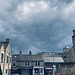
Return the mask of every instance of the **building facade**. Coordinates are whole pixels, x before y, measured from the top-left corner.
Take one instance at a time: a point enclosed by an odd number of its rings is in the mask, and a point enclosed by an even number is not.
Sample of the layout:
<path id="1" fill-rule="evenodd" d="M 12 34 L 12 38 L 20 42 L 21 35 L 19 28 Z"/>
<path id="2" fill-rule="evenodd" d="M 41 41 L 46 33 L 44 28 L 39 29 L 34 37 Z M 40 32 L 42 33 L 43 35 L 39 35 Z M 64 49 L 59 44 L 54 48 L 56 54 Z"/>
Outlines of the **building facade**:
<path id="1" fill-rule="evenodd" d="M 64 58 L 65 62 L 75 62 L 75 30 L 73 30 L 73 34 L 72 39 L 73 44 L 72 48 L 68 50 L 68 52 L 64 55 L 63 60 Z"/>
<path id="2" fill-rule="evenodd" d="M 72 39 L 73 45 L 71 49 L 69 48 L 65 48 L 65 51 L 63 52 L 65 52 L 63 56 L 63 58 L 65 62 L 66 63 L 59 63 L 59 69 L 60 75 L 75 75 L 75 30 L 73 30 L 73 34 Z"/>
<path id="3" fill-rule="evenodd" d="M 41 56 L 37 55 L 32 55 L 31 52 L 31 50 L 29 54 L 29 55 L 22 54 L 20 51 L 20 54 L 13 54 L 12 57 L 12 75 L 17 75 L 15 74 L 22 75 L 44 75 L 44 62 Z"/>
<path id="4" fill-rule="evenodd" d="M 54 53 L 44 52 L 38 54 L 41 55 L 44 61 L 45 69 L 45 75 L 56 75 L 56 74 L 60 75 L 58 74 L 63 75 L 75 75 L 75 30 L 73 30 L 73 34 L 72 39 L 73 44 L 72 48 L 66 47 L 63 49 L 63 53 Z"/>
<path id="5" fill-rule="evenodd" d="M 2 73 L 2 74 L 11 75 L 11 65 L 12 61 L 10 60 L 12 60 L 11 49 L 10 44 L 10 40 L 8 39 L 6 39 L 6 42 L 0 42 L 0 62 Z"/>
<path id="6" fill-rule="evenodd" d="M 41 52 L 43 53 L 38 53 L 38 55 L 41 55 L 44 61 L 44 68 L 45 66 L 44 71 L 44 75 L 56 75 L 57 73 L 58 68 L 59 70 L 58 66 L 59 68 L 59 63 L 63 63 L 64 61 L 62 57 L 63 55 L 63 53 L 53 52 Z"/>
<path id="7" fill-rule="evenodd" d="M 75 75 L 75 63 L 73 62 L 67 62 L 65 63 L 59 63 L 59 71 L 60 75 Z"/>

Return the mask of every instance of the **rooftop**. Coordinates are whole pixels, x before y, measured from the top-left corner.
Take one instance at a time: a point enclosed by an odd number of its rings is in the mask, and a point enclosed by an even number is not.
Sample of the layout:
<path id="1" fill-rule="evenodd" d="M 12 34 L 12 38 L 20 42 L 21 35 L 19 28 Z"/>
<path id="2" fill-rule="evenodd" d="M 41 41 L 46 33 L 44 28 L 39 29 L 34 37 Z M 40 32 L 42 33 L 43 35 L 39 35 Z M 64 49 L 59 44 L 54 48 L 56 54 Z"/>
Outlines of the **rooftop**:
<path id="1" fill-rule="evenodd" d="M 6 39 L 6 42 L 0 42 L 0 48 L 1 48 L 3 44 L 4 46 L 5 51 L 9 43 L 9 39 Z"/>
<path id="2" fill-rule="evenodd" d="M 13 54 L 12 56 L 12 60 L 15 61 L 43 61 L 42 57 L 39 55 L 31 55 L 19 54 Z"/>
<path id="3" fill-rule="evenodd" d="M 56 62 L 54 63 L 64 62 L 63 58 L 61 57 L 42 57 L 44 61 L 45 62 L 49 62 L 53 63 Z"/>

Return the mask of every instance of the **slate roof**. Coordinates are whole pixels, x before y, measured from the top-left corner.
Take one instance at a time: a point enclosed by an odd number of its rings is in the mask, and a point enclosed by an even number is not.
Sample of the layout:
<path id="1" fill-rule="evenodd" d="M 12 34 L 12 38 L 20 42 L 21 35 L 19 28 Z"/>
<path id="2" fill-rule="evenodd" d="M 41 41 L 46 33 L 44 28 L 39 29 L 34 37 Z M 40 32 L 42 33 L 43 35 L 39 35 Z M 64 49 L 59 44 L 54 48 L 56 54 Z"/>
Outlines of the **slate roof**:
<path id="1" fill-rule="evenodd" d="M 7 42 L 0 42 L 0 47 L 1 49 L 2 45 L 4 45 L 4 49 L 6 52 L 6 49 L 9 43 Z"/>
<path id="2" fill-rule="evenodd" d="M 31 55 L 19 54 L 13 54 L 12 57 L 12 61 L 43 61 L 42 56 L 38 55 Z"/>
<path id="3" fill-rule="evenodd" d="M 52 62 L 50 63 L 56 62 L 56 63 L 60 62 L 64 62 L 63 58 L 61 57 L 42 57 L 45 63 L 46 62 Z"/>
<path id="4" fill-rule="evenodd" d="M 4 49 L 6 50 L 7 47 L 9 43 L 4 43 Z"/>

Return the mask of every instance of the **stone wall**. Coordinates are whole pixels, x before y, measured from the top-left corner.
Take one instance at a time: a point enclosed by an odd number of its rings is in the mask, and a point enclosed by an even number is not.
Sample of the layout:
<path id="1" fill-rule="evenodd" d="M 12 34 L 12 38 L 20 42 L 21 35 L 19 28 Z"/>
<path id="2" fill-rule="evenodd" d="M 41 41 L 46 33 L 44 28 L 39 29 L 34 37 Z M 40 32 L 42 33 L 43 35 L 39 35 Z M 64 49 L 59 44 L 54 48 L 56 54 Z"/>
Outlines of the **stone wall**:
<path id="1" fill-rule="evenodd" d="M 59 71 L 60 75 L 75 75 L 75 63 L 63 63 L 59 64 Z"/>
<path id="2" fill-rule="evenodd" d="M 36 62 L 31 61 L 30 60 L 29 65 L 25 65 L 25 61 L 15 61 L 15 66 L 14 66 L 14 62 L 12 62 L 12 67 L 24 67 L 30 66 L 33 67 L 31 66 L 36 66 L 36 63 Z M 44 62 L 42 61 L 40 61 L 40 65 L 37 65 L 38 66 L 44 66 Z"/>

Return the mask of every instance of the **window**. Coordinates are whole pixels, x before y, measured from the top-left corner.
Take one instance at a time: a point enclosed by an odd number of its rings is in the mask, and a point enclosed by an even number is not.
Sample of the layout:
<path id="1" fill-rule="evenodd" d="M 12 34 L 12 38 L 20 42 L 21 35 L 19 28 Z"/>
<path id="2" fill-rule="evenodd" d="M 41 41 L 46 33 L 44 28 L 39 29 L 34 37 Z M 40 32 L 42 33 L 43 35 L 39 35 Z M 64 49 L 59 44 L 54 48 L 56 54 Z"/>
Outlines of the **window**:
<path id="1" fill-rule="evenodd" d="M 25 66 L 27 66 L 27 62 L 25 62 Z"/>
<path id="2" fill-rule="evenodd" d="M 43 69 L 41 67 L 41 73 L 43 73 Z"/>
<path id="3" fill-rule="evenodd" d="M 7 64 L 8 62 L 8 55 L 7 57 Z"/>
<path id="4" fill-rule="evenodd" d="M 28 61 L 28 65 L 29 67 L 29 63 Z"/>
<path id="5" fill-rule="evenodd" d="M 37 62 L 35 62 L 36 67 L 37 66 Z"/>
<path id="6" fill-rule="evenodd" d="M 13 61 L 13 66 L 16 66 L 16 61 Z"/>
<path id="7" fill-rule="evenodd" d="M 25 66 L 29 66 L 29 62 L 25 62 Z"/>
<path id="8" fill-rule="evenodd" d="M 40 62 L 38 62 L 38 66 L 40 66 Z"/>
<path id="9" fill-rule="evenodd" d="M 10 59 L 10 64 L 12 61 L 11 60 L 11 56 Z"/>
<path id="10" fill-rule="evenodd" d="M 34 69 L 34 74 L 39 74 L 40 72 L 41 71 L 37 68 Z"/>
<path id="11" fill-rule="evenodd" d="M 3 63 L 3 53 L 1 53 L 1 63 Z"/>
<path id="12" fill-rule="evenodd" d="M 6 72 L 7 74 L 7 70 L 6 68 Z"/>
<path id="13" fill-rule="evenodd" d="M 40 66 L 40 62 L 39 61 L 35 63 L 36 66 Z"/>

